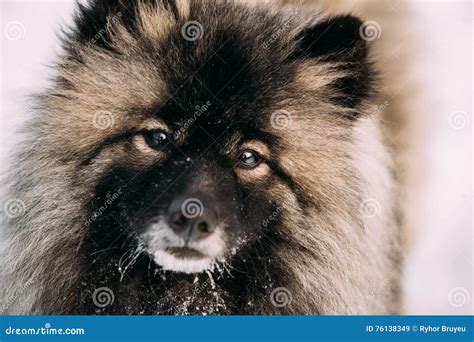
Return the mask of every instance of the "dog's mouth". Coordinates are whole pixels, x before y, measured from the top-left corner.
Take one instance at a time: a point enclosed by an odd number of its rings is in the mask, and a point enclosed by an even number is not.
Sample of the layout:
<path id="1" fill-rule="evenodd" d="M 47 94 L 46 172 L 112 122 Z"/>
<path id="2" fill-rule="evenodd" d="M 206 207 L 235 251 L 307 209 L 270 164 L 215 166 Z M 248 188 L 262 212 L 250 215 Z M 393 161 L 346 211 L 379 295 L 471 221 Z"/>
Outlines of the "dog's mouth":
<path id="1" fill-rule="evenodd" d="M 165 252 L 167 252 L 172 255 L 180 259 L 202 259 L 206 257 L 206 255 L 194 249 L 187 247 L 169 247 L 165 249 Z"/>
<path id="2" fill-rule="evenodd" d="M 185 273 L 199 273 L 212 270 L 217 263 L 222 259 L 227 250 L 226 245 L 219 231 L 207 238 L 197 241 L 185 241 L 171 230 L 166 222 L 160 220 L 148 226 L 146 232 L 141 235 L 141 239 L 147 252 L 156 264 L 166 271 L 180 272 Z"/>
<path id="3" fill-rule="evenodd" d="M 186 273 L 200 273 L 212 269 L 217 260 L 214 258 L 203 253 L 188 247 L 168 247 L 164 249 L 157 249 L 151 253 L 156 264 L 161 266 L 162 270 Z"/>

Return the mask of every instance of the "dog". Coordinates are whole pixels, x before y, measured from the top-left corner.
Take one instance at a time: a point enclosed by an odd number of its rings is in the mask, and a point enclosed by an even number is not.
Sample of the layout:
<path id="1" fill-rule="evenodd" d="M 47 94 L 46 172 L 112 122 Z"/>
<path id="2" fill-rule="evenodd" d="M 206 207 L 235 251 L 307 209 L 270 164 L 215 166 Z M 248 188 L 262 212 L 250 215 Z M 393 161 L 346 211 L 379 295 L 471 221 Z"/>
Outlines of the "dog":
<path id="1" fill-rule="evenodd" d="M 399 311 L 399 275 L 402 262 L 400 226 L 394 156 L 384 138 L 380 116 L 372 110 L 380 99 L 381 73 L 372 55 L 370 41 L 361 33 L 365 22 L 354 15 L 309 11 L 302 7 L 258 2 L 207 0 L 196 2 L 182 0 L 144 1 L 97 0 L 78 5 L 73 26 L 64 31 L 61 54 L 51 88 L 36 96 L 36 111 L 23 130 L 24 138 L 13 161 L 6 194 L 10 207 L 3 217 L 0 296 L 4 312 L 22 314 L 111 314 L 274 315 L 393 314 Z"/>

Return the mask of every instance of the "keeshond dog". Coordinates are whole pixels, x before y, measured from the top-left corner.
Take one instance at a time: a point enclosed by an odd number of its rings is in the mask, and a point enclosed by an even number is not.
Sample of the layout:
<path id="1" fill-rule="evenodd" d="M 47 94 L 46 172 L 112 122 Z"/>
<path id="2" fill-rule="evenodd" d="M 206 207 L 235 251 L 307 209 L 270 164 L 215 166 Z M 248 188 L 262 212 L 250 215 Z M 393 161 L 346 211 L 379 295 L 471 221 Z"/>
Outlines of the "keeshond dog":
<path id="1" fill-rule="evenodd" d="M 400 228 L 392 153 L 382 133 L 381 116 L 372 109 L 381 102 L 380 87 L 383 77 L 371 52 L 371 44 L 363 32 L 365 22 L 352 14 L 337 15 L 286 5 L 217 0 L 189 1 L 185 0 L 151 1 L 97 0 L 78 5 L 73 27 L 64 30 L 62 51 L 51 87 L 37 96 L 33 117 L 23 129 L 24 139 L 13 162 L 4 203 L 2 235 L 0 296 L 4 313 L 43 314 L 393 314 L 399 310 Z"/>

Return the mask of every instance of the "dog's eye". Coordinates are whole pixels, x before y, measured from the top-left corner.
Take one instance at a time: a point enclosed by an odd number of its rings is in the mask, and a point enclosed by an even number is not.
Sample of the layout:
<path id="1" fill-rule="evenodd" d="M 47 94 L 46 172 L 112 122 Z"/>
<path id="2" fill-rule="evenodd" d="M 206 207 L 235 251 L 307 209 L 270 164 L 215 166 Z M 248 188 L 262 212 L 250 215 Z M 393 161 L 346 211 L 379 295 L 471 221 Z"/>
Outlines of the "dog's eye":
<path id="1" fill-rule="evenodd" d="M 146 143 L 152 148 L 156 149 L 157 148 L 162 148 L 167 146 L 169 142 L 169 139 L 167 133 L 162 130 L 159 129 L 151 131 L 145 133 L 144 135 Z"/>
<path id="2" fill-rule="evenodd" d="M 256 152 L 249 150 L 248 150 L 241 153 L 238 159 L 240 163 L 244 166 L 248 168 L 253 168 L 259 165 L 262 159 L 260 157 Z"/>

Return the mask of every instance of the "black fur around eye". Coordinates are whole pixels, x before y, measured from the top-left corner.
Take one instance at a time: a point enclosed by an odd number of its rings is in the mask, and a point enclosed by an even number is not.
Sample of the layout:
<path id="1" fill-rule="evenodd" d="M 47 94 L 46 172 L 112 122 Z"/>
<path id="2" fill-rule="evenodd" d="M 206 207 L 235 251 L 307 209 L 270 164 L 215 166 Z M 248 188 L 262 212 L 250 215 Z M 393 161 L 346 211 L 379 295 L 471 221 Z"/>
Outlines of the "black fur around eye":
<path id="1" fill-rule="evenodd" d="M 246 150 L 241 153 L 238 159 L 241 165 L 247 168 L 253 168 L 259 165 L 260 164 L 262 160 L 260 156 L 254 151 L 248 150 Z"/>
<path id="2" fill-rule="evenodd" d="M 165 131 L 158 129 L 159 130 L 155 130 L 147 132 L 144 135 L 146 143 L 152 148 L 156 149 L 158 148 L 162 148 L 166 147 L 169 143 L 169 139 L 168 135 Z"/>

